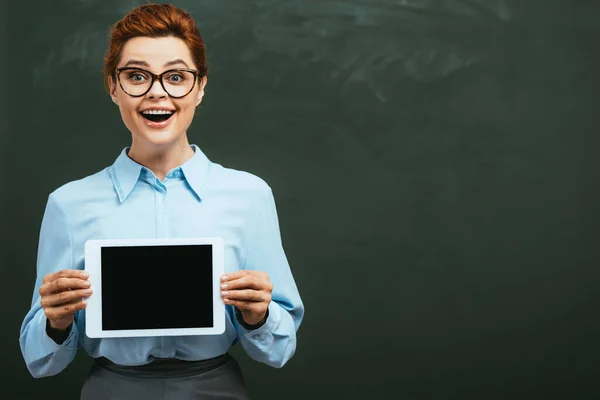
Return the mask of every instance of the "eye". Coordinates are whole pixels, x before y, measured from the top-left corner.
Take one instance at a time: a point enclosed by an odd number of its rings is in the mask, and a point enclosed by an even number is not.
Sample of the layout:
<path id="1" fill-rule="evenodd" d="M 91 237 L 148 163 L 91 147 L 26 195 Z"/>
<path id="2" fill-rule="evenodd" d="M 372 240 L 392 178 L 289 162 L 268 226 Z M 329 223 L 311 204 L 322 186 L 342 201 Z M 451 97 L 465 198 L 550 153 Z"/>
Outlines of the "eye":
<path id="1" fill-rule="evenodd" d="M 140 83 L 144 82 L 149 79 L 149 78 L 148 74 L 142 71 L 136 70 L 131 70 L 133 71 L 128 71 L 126 72 L 126 76 L 127 80 L 133 83 Z"/>
<path id="2" fill-rule="evenodd" d="M 188 71 L 173 71 L 165 76 L 166 81 L 171 84 L 176 84 L 178 85 L 186 83 L 188 81 L 193 78 Z"/>
<path id="3" fill-rule="evenodd" d="M 167 78 L 171 81 L 176 83 L 179 82 L 180 82 L 185 79 L 181 73 L 171 73 Z"/>

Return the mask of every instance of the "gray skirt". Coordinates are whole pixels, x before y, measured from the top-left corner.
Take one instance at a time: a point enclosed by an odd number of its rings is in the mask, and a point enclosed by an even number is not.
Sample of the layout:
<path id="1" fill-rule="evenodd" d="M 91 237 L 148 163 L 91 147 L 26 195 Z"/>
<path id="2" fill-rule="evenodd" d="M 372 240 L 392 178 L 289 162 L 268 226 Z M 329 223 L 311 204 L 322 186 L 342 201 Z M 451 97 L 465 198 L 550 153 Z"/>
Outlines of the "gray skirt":
<path id="1" fill-rule="evenodd" d="M 209 400 L 249 400 L 239 365 L 235 359 L 227 353 L 213 359 L 198 361 L 186 361 L 175 359 L 156 359 L 149 364 L 141 366 L 120 366 L 103 357 L 96 359 L 83 385 L 80 400 Z"/>

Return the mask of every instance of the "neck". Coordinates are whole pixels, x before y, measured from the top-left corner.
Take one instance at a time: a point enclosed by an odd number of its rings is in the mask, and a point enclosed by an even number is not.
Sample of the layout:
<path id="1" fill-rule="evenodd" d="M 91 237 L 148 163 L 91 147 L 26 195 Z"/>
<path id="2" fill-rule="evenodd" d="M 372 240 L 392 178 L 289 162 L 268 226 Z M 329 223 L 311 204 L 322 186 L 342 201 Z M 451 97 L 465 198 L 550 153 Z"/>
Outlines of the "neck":
<path id="1" fill-rule="evenodd" d="M 184 138 L 177 143 L 167 144 L 158 146 L 153 144 L 142 144 L 138 143 L 134 140 L 127 154 L 133 160 L 151 170 L 158 179 L 162 181 L 170 170 L 180 166 L 193 157 L 194 151 L 186 138 Z"/>

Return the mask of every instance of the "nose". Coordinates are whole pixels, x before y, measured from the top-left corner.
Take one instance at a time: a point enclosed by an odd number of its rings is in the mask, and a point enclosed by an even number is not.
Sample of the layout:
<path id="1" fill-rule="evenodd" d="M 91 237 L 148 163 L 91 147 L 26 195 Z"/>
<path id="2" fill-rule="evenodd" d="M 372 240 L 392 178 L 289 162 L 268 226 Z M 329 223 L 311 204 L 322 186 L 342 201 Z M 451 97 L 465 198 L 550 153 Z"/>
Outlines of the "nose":
<path id="1" fill-rule="evenodd" d="M 163 99 L 168 97 L 168 94 L 166 93 L 158 79 L 156 79 L 153 83 L 150 89 L 147 94 L 146 94 L 149 99 Z"/>

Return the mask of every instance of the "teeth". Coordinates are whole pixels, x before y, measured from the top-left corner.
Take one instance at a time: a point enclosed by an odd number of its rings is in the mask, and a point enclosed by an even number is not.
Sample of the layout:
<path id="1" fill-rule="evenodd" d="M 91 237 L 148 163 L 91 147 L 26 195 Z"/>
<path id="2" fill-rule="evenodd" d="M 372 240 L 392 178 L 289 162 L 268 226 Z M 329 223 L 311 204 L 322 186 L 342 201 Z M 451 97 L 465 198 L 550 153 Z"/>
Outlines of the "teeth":
<path id="1" fill-rule="evenodd" d="M 162 114 L 172 114 L 173 112 L 174 111 L 166 110 L 146 110 L 141 113 L 146 114 L 153 114 L 157 115 Z"/>

